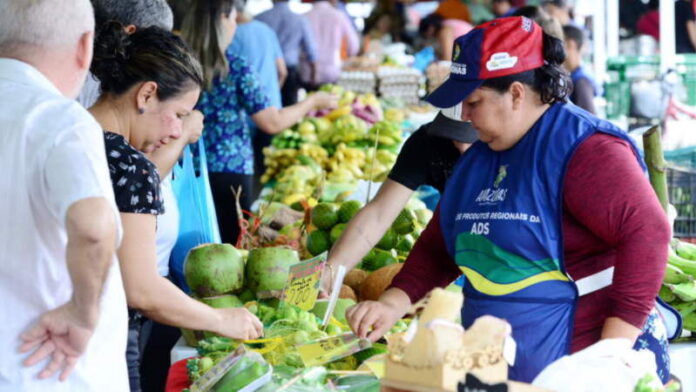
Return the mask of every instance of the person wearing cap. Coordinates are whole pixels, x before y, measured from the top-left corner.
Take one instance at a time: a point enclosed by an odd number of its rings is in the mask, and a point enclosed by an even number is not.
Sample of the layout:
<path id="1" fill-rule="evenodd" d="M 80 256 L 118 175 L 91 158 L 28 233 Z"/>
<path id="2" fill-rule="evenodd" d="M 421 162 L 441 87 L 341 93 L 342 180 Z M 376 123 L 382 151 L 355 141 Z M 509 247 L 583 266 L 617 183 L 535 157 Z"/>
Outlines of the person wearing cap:
<path id="1" fill-rule="evenodd" d="M 561 67 L 564 59 L 563 42 L 544 33 L 538 25 L 525 17 L 500 18 L 479 26 L 456 41 L 450 78 L 427 98 L 436 107 L 462 106 L 462 119 L 471 122 L 480 137 L 457 162 L 433 218 L 416 243 L 399 274 L 378 301 L 365 301 L 347 310 L 346 317 L 358 336 L 376 340 L 434 287 L 444 287 L 463 273 L 466 277 L 462 323 L 466 329 L 481 315 L 490 315 L 509 321 L 517 345 L 516 359 L 508 378 L 529 383 L 548 365 L 559 358 L 607 338 L 623 338 L 655 353 L 657 368 L 664 383 L 669 377 L 665 326 L 656 310 L 656 297 L 662 281 L 671 233 L 668 221 L 644 173 L 645 168 L 634 145 L 625 132 L 566 101 L 571 81 Z"/>
<path id="2" fill-rule="evenodd" d="M 407 139 L 387 179 L 373 199 L 353 217 L 331 250 L 328 259 L 329 271 L 337 271 L 338 265 L 343 265 L 349 271 L 357 265 L 362 259 L 380 240 L 403 209 L 415 190 L 422 185 L 430 185 L 442 193 L 456 161 L 477 139 L 476 131 L 472 128 L 470 123 L 461 121 L 461 114 L 458 107 L 441 110 L 433 121 L 422 126 Z M 329 274 L 325 274 L 322 284 L 322 290 L 325 294 L 330 292 L 331 279 Z"/>

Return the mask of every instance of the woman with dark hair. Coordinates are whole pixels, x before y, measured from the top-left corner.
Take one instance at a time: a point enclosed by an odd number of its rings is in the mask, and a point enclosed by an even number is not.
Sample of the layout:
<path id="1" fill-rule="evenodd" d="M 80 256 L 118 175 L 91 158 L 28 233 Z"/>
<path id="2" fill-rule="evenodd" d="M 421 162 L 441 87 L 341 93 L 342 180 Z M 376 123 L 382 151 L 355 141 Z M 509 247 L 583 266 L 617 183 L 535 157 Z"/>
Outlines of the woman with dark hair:
<path id="1" fill-rule="evenodd" d="M 249 127 L 246 120 L 249 116 L 262 132 L 276 134 L 300 121 L 311 110 L 335 106 L 338 100 L 335 96 L 321 92 L 309 96 L 306 100 L 282 109 L 272 106 L 266 93 L 261 87 L 257 73 L 251 68 L 245 58 L 235 53 L 224 54 L 235 34 L 237 13 L 232 0 L 190 0 L 190 10 L 182 24 L 182 37 L 190 44 L 201 63 L 203 69 L 204 89 L 197 107 L 205 114 L 205 127 L 203 135 L 206 147 L 211 187 L 223 242 L 235 244 L 239 233 L 238 214 L 232 189 L 242 188 L 240 202 L 242 209 L 249 210 L 252 199 L 252 184 L 254 169 L 253 146 Z"/>
<path id="2" fill-rule="evenodd" d="M 516 360 L 509 373 L 510 379 L 529 382 L 547 365 L 564 355 L 583 349 L 601 339 L 623 338 L 655 353 L 660 376 L 665 383 L 669 377 L 665 327 L 656 311 L 656 298 L 665 269 L 670 233 L 668 221 L 644 173 L 644 167 L 636 149 L 624 131 L 566 102 L 571 82 L 561 67 L 564 59 L 563 42 L 544 33 L 538 25 L 525 17 L 501 18 L 482 25 L 457 40 L 450 78 L 427 99 L 437 107 L 461 106 L 462 119 L 471 121 L 480 137 L 457 162 L 433 218 L 417 242 L 403 268 L 379 300 L 360 303 L 347 311 L 348 322 L 359 336 L 376 340 L 435 286 L 445 287 L 462 273 L 466 276 L 462 322 L 467 329 L 477 317 L 488 314 L 509 321 L 517 345 Z"/>
<path id="3" fill-rule="evenodd" d="M 118 256 L 129 309 L 129 329 L 127 353 L 131 391 L 140 391 L 139 365 L 140 353 L 138 342 L 144 316 L 161 323 L 183 328 L 208 331 L 239 339 L 251 339 L 262 335 L 262 326 L 259 320 L 244 308 L 214 309 L 190 297 L 158 273 L 156 247 L 156 217 L 164 211 L 160 193 L 160 178 L 156 166 L 144 156 L 181 137 L 183 119 L 190 115 L 199 97 L 203 81 L 200 65 L 182 40 L 171 33 L 156 27 L 145 28 L 128 35 L 121 24 L 114 22 L 103 27 L 96 39 L 91 71 L 100 81 L 102 94 L 90 111 L 103 128 L 107 159 L 123 230 Z"/>

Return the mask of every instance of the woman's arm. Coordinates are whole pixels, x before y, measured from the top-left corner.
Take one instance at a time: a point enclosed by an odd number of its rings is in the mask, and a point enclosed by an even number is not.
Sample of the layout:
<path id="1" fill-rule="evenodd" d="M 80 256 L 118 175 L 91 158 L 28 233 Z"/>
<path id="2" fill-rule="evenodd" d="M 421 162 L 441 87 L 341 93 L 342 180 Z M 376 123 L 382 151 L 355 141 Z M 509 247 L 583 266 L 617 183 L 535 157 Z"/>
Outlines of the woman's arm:
<path id="1" fill-rule="evenodd" d="M 275 107 L 269 107 L 251 115 L 252 119 L 263 132 L 270 134 L 276 134 L 290 127 L 298 122 L 312 110 L 333 107 L 337 106 L 337 99 L 334 95 L 323 92 L 318 92 L 311 95 L 305 100 L 294 105 L 279 109 Z"/>
<path id="2" fill-rule="evenodd" d="M 263 335 L 262 325 L 258 319 L 244 308 L 214 309 L 191 298 L 169 281 L 158 274 L 156 256 L 156 215 L 147 214 L 121 213 L 124 234 L 122 243 L 118 253 L 128 305 L 139 310 L 149 318 L 164 324 L 197 330 L 204 330 L 239 339 L 253 339 Z"/>
<path id="3" fill-rule="evenodd" d="M 437 35 L 438 42 L 440 49 L 440 60 L 447 61 L 452 61 L 452 48 L 455 38 L 453 32 L 451 28 L 447 26 L 443 26 L 440 30 Z"/>
<path id="4" fill-rule="evenodd" d="M 460 275 L 460 271 L 446 249 L 440 226 L 439 207 L 430 222 L 418 240 L 401 270 L 394 278 L 389 289 L 380 297 L 379 301 L 368 301 L 362 302 L 349 309 L 346 313 L 349 323 L 354 332 L 373 341 L 381 337 L 387 330 L 407 312 L 411 304 L 416 302 L 422 298 L 435 287 L 443 287 L 449 284 Z"/>
<path id="5" fill-rule="evenodd" d="M 578 149 L 570 162 L 564 186 L 564 206 L 569 214 L 590 232 L 615 249 L 613 284 L 609 289 L 608 315 L 602 333 L 602 338 L 623 337 L 633 340 L 638 336 L 652 308 L 663 278 L 671 232 L 666 216 L 628 143 L 618 138 L 604 134 L 596 134 L 587 139 Z"/>
<path id="6" fill-rule="evenodd" d="M 288 72 L 286 64 L 283 58 L 284 57 L 277 57 L 276 60 L 276 64 L 278 76 L 279 87 L 282 87 L 284 84 L 288 75 Z"/>
<path id="7" fill-rule="evenodd" d="M 354 268 L 371 249 L 376 245 L 404 207 L 413 193 L 412 190 L 391 179 L 387 179 L 383 184 L 375 197 L 351 219 L 342 235 L 332 248 L 327 262 L 335 268 L 330 269 L 335 271 L 337 266 L 342 265 L 349 271 Z M 328 293 L 330 281 L 328 277 L 323 282 L 323 290 Z"/>

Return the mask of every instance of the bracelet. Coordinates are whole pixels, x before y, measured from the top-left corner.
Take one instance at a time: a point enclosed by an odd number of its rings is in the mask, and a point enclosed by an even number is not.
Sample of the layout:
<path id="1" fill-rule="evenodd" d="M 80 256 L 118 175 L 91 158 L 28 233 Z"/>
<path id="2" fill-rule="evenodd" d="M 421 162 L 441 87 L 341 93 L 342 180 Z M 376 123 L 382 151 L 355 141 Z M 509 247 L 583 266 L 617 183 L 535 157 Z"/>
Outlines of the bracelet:
<path id="1" fill-rule="evenodd" d="M 330 291 L 333 287 L 334 281 L 334 277 L 333 268 L 332 264 L 327 261 L 326 264 L 326 265 L 328 268 L 330 275 L 330 284 L 329 289 Z M 326 294 L 329 294 L 330 296 L 330 292 Z"/>

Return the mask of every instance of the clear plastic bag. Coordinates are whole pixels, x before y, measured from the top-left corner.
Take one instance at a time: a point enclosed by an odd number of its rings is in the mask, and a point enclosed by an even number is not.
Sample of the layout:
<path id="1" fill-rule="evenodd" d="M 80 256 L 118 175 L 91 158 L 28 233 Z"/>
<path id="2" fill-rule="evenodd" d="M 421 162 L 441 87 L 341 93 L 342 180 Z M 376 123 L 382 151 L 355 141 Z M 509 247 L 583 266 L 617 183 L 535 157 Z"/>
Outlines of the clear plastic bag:
<path id="1" fill-rule="evenodd" d="M 212 392 L 254 392 L 271 381 L 273 369 L 264 359 L 259 353 L 252 352 L 246 352 L 235 359 L 227 369 L 223 376 L 209 389 L 201 389 L 201 391 L 208 390 Z M 214 367 L 211 371 L 217 370 Z"/>
<path id="2" fill-rule="evenodd" d="M 632 349 L 632 343 L 626 339 L 606 339 L 572 355 L 563 357 L 548 366 L 533 380 L 533 385 L 558 392 L 577 392 L 632 391 L 640 379 L 651 373 L 657 379 L 657 372 L 654 354 L 647 350 L 636 351 Z"/>

